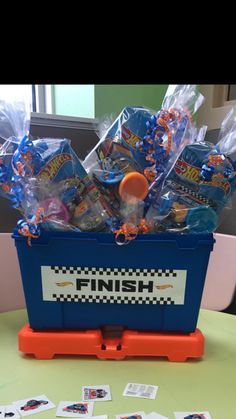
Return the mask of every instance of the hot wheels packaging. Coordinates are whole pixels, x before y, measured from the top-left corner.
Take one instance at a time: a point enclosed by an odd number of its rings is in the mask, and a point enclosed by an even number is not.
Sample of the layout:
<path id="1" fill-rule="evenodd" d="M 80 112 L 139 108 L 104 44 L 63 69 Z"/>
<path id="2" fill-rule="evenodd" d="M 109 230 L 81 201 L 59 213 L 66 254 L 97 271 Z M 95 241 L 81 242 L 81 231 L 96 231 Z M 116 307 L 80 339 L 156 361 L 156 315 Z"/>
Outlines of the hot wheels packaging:
<path id="1" fill-rule="evenodd" d="M 163 185 L 160 195 L 153 202 L 147 213 L 147 221 L 155 219 L 155 223 L 154 229 L 158 230 L 197 233 L 211 233 L 218 227 L 222 210 L 228 203 L 236 187 L 236 178 L 234 154 L 236 137 L 236 125 L 232 122 L 230 130 L 225 130 L 225 121 L 223 121 L 220 139 L 216 145 L 202 141 L 197 141 L 192 144 L 187 145 L 179 156 L 166 178 Z M 228 121 L 228 114 L 226 118 Z"/>
<path id="2" fill-rule="evenodd" d="M 119 186 L 126 184 L 130 195 L 138 198 L 136 191 L 142 190 L 141 196 L 143 201 L 150 192 L 152 197 L 157 194 L 164 176 L 185 144 L 193 142 L 196 132 L 196 128 L 192 116 L 203 102 L 203 96 L 196 91 L 196 86 L 172 86 L 166 93 L 161 110 L 157 112 L 143 107 L 126 107 L 112 125 L 105 133 L 97 145 L 86 158 L 83 164 L 87 171 L 96 181 L 99 188 L 104 191 L 106 198 L 118 215 L 120 207 L 124 195 L 119 192 L 124 188 Z M 137 181 L 135 189 L 132 187 L 130 172 L 139 172 L 140 188 Z M 149 189 L 144 193 L 144 184 L 143 175 L 149 181 Z"/>
<path id="3" fill-rule="evenodd" d="M 96 186 L 87 175 L 83 166 L 71 147 L 70 140 L 62 139 L 45 138 L 33 140 L 29 138 L 25 122 L 26 118 L 22 105 L 10 107 L 7 103 L 2 103 L 0 110 L 4 118 L 1 127 L 3 132 L 1 136 L 12 134 L 12 136 L 6 139 L 0 149 L 0 178 L 1 194 L 11 200 L 12 206 L 20 210 L 26 219 L 19 221 L 18 227 L 20 232 L 30 238 L 39 236 L 39 224 L 48 229 L 73 229 L 86 231 L 95 230 L 100 231 L 106 227 L 106 220 L 111 216 L 111 211 Z"/>

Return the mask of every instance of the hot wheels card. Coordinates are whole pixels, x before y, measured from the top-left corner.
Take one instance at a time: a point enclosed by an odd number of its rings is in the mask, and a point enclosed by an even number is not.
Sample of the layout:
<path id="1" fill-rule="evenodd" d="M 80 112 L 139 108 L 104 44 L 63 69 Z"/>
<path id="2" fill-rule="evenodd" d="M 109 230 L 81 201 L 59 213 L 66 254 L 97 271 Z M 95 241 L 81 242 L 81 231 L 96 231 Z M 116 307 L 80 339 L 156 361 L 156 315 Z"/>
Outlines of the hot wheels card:
<path id="1" fill-rule="evenodd" d="M 65 139 L 44 138 L 31 141 L 28 137 L 25 137 L 19 145 L 13 156 L 12 160 L 13 170 L 17 173 L 19 164 L 22 166 L 25 176 L 36 177 L 46 182 L 53 182 L 57 183 L 63 180 L 69 179 L 78 176 L 80 179 L 87 175 L 81 163 L 71 147 L 69 140 Z"/>
<path id="2" fill-rule="evenodd" d="M 211 153 L 212 149 L 211 145 L 204 143 L 196 143 L 186 147 L 181 154 L 166 179 L 166 185 L 173 187 L 170 185 L 178 185 L 178 191 L 181 189 L 184 193 L 190 195 L 192 201 L 210 205 L 218 214 L 224 206 L 232 193 L 232 188 L 235 183 L 235 176 L 230 177 L 219 174 L 219 172 L 213 173 L 211 177 L 204 177 L 202 173 L 202 168 L 204 162 Z M 231 173 L 233 173 L 233 168 L 229 160 L 227 162 L 227 167 L 231 169 Z"/>
<path id="3" fill-rule="evenodd" d="M 145 155 L 137 149 L 136 144 L 142 138 L 146 131 L 146 123 L 152 114 L 151 111 L 141 107 L 126 107 L 112 125 L 107 131 L 97 145 L 86 158 L 83 165 L 90 176 L 91 176 L 107 202 L 112 209 L 114 215 L 119 217 L 121 208 L 121 198 L 118 191 L 118 186 L 124 176 L 130 172 L 138 172 L 142 173 L 144 168 L 150 164 L 145 158 Z"/>
<path id="4" fill-rule="evenodd" d="M 219 216 L 224 206 L 226 205 L 236 186 L 236 179 L 233 167 L 230 160 L 223 156 L 220 160 L 222 168 L 213 172 L 208 178 L 203 170 L 205 162 L 215 155 L 215 149 L 213 145 L 206 143 L 197 143 L 186 146 L 169 173 L 165 181 L 159 197 L 152 205 L 147 214 L 147 219 L 155 218 L 158 225 L 165 230 L 172 231 L 188 231 L 197 233 L 210 232 L 214 231 L 218 225 L 219 221 Z"/>
<path id="5" fill-rule="evenodd" d="M 126 107 L 103 136 L 97 145 L 86 158 L 83 164 L 89 175 L 93 177 L 115 213 L 120 214 L 122 197 L 120 193 L 120 185 L 126 182 L 130 187 L 130 182 L 127 181 L 130 172 L 140 172 L 151 184 L 151 191 L 156 195 L 159 190 L 165 175 L 173 163 L 177 153 L 181 151 L 185 144 L 190 143 L 195 139 L 195 126 L 191 115 L 196 111 L 203 101 L 203 96 L 196 90 L 196 86 L 185 85 L 168 89 L 162 105 L 162 109 L 156 113 L 152 110 L 141 107 Z M 140 176 L 140 187 L 133 189 L 129 187 L 129 194 L 137 197 L 135 191 L 142 188 L 143 180 Z M 147 207 L 150 202 L 146 199 Z M 146 198 L 146 191 L 142 198 Z"/>
<path id="6" fill-rule="evenodd" d="M 137 150 L 136 143 L 142 139 L 146 131 L 146 123 L 152 115 L 152 111 L 149 110 L 142 107 L 130 107 L 130 106 L 123 109 L 119 116 L 101 139 L 96 147 L 88 155 L 84 161 L 84 167 L 89 172 L 94 169 L 103 167 L 102 163 L 104 159 L 109 159 L 128 171 L 132 170 L 143 171 L 144 168 L 150 164 L 145 160 L 145 155 L 141 153 Z"/>

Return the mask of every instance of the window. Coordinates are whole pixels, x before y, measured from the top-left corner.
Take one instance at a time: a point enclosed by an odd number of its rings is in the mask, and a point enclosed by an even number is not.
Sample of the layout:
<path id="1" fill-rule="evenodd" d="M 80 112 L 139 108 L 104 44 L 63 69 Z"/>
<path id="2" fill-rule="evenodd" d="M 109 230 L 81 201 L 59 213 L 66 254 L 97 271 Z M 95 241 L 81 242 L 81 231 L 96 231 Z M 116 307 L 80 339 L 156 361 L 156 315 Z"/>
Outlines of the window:
<path id="1" fill-rule="evenodd" d="M 73 149 L 82 161 L 86 156 L 94 147 L 97 143 L 99 139 L 96 133 L 96 121 L 94 118 L 94 99 L 93 88 L 83 89 L 76 88 L 77 85 L 71 85 L 68 90 L 61 86 L 57 88 L 52 85 L 0 85 L 0 100 L 16 101 L 24 99 L 30 102 L 32 111 L 31 119 L 30 134 L 33 139 L 46 137 L 57 138 L 66 138 L 70 139 Z M 15 226 L 17 221 L 20 217 L 20 213 L 15 209 L 10 207 L 9 201 L 0 196 L 0 232 L 11 232 Z M 80 111 L 81 108 L 76 100 L 80 92 L 84 94 L 90 95 L 87 100 L 87 105 L 83 107 L 87 110 L 87 114 L 85 113 L 76 116 L 76 110 Z M 72 89 L 75 94 L 73 99 L 68 96 Z M 84 95 L 80 102 L 85 105 L 86 101 Z M 73 116 L 69 115 L 73 104 L 74 110 Z M 60 113 L 64 113 L 64 115 L 56 115 L 55 112 Z M 57 95 L 58 101 L 55 101 L 55 94 Z M 89 108 L 89 101 L 91 101 L 91 105 Z"/>
<path id="2" fill-rule="evenodd" d="M 59 115 L 64 115 L 77 117 L 90 118 L 95 118 L 95 95 L 94 93 L 95 89 L 95 85 L 53 85 L 51 89 L 51 93 L 53 102 L 53 113 Z"/>
<path id="3" fill-rule="evenodd" d="M 33 90 L 32 85 L 0 85 L 0 100 L 11 101 L 20 101 L 22 100 L 26 102 L 30 103 L 31 107 L 33 106 Z"/>
<path id="4" fill-rule="evenodd" d="M 95 116 L 94 85 L 0 85 L 0 100 L 15 101 L 23 100 L 28 103 L 30 103 L 32 112 L 43 114 L 51 114 L 63 116 L 69 116 L 83 118 L 94 118 Z"/>

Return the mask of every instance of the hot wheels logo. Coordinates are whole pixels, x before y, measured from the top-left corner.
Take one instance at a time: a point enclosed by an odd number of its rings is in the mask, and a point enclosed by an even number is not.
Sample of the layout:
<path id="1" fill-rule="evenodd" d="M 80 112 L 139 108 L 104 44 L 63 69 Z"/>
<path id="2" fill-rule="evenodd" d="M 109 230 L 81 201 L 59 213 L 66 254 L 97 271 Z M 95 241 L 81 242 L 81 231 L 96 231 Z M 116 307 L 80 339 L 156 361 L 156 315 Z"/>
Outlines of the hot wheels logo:
<path id="1" fill-rule="evenodd" d="M 177 174 L 184 177 L 189 180 L 197 183 L 200 184 L 208 185 L 213 187 L 220 188 L 224 190 L 225 195 L 228 195 L 231 189 L 230 184 L 226 179 L 222 177 L 217 174 L 212 177 L 211 181 L 204 181 L 201 177 L 200 175 L 201 169 L 197 167 L 189 165 L 186 161 L 178 159 L 176 163 L 174 169 L 176 173 Z"/>
<path id="2" fill-rule="evenodd" d="M 73 160 L 70 154 L 60 154 L 51 159 L 41 171 L 39 172 L 38 177 L 43 180 L 53 180 L 65 162 Z"/>
<path id="3" fill-rule="evenodd" d="M 186 161 L 182 160 L 177 160 L 176 164 L 175 165 L 175 172 L 179 175 L 183 176 L 189 179 L 198 183 L 200 182 L 200 169 L 194 166 L 189 165 Z"/>
<path id="4" fill-rule="evenodd" d="M 124 141 L 130 146 L 134 148 L 136 148 L 136 144 L 139 140 L 140 142 L 140 137 L 139 137 L 136 135 L 129 129 L 123 125 L 122 124 L 121 131 L 121 135 Z"/>

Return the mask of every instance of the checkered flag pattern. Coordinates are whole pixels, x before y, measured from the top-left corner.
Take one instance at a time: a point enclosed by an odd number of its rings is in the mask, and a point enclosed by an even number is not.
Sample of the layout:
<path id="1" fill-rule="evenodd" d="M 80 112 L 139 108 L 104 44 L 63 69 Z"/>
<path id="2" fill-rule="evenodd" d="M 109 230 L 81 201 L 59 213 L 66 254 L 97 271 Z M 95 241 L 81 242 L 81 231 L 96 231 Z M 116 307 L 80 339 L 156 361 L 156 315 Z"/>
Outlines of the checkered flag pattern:
<path id="1" fill-rule="evenodd" d="M 179 269 L 141 268 L 122 267 L 64 266 L 41 266 L 42 279 L 43 299 L 46 301 L 52 301 L 70 303 L 124 304 L 134 305 L 163 305 L 184 304 L 184 300 L 187 271 Z"/>
<path id="2" fill-rule="evenodd" d="M 175 303 L 170 297 L 165 298 L 163 297 L 133 297 L 123 296 L 125 297 L 117 296 L 103 296 L 81 295 L 74 295 L 66 294 L 68 295 L 60 294 L 53 294 L 54 301 L 61 302 L 70 302 L 93 303 L 106 303 L 110 304 L 114 303 L 121 304 L 140 304 L 161 305 L 165 305 L 163 304 L 170 305 Z"/>
<path id="3" fill-rule="evenodd" d="M 197 201 L 214 208 L 215 205 L 213 201 L 212 200 L 207 198 L 207 197 L 197 193 L 197 192 L 192 189 L 191 189 L 184 185 L 178 184 L 174 182 L 170 182 L 169 186 L 175 191 L 190 196 Z"/>
<path id="4" fill-rule="evenodd" d="M 177 271 L 170 269 L 150 269 L 128 268 L 123 268 L 93 267 L 77 267 L 51 266 L 51 270 L 57 274 L 63 273 L 61 274 L 69 274 L 67 273 L 74 274 L 83 275 L 91 277 L 98 275 L 111 276 L 109 275 L 118 276 L 130 276 L 141 277 L 139 276 L 146 277 L 177 277 Z"/>
<path id="5" fill-rule="evenodd" d="M 211 201 L 204 196 L 199 194 L 193 190 L 190 189 L 183 185 L 180 186 L 181 191 L 182 191 L 187 194 L 192 196 L 192 197 L 197 199 L 203 203 L 207 205 L 211 205 Z"/>

